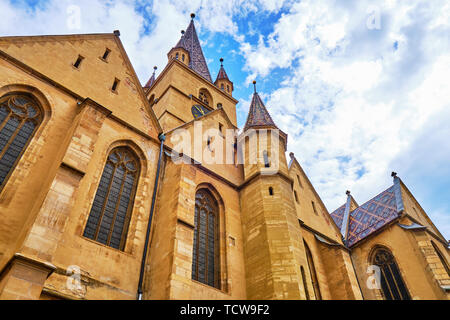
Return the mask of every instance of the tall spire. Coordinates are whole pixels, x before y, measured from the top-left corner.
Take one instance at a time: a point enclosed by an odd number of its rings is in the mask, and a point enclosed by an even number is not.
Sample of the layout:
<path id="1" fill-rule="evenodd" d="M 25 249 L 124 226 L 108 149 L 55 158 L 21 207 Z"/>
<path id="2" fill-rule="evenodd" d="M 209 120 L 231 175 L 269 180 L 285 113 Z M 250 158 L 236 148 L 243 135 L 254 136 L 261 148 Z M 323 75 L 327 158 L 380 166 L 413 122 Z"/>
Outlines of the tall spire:
<path id="1" fill-rule="evenodd" d="M 254 88 L 254 92 L 250 107 L 249 112 L 246 123 L 244 127 L 244 131 L 252 127 L 271 127 L 278 128 L 273 121 L 270 115 L 261 99 L 256 90 L 256 81 L 253 81 Z"/>
<path id="2" fill-rule="evenodd" d="M 182 48 L 186 50 L 189 54 L 190 58 L 189 63 L 189 67 L 200 75 L 208 81 L 212 82 L 212 80 L 200 43 L 196 31 L 194 23 L 195 14 L 191 13 L 191 21 L 188 27 L 175 47 L 176 48 Z"/>

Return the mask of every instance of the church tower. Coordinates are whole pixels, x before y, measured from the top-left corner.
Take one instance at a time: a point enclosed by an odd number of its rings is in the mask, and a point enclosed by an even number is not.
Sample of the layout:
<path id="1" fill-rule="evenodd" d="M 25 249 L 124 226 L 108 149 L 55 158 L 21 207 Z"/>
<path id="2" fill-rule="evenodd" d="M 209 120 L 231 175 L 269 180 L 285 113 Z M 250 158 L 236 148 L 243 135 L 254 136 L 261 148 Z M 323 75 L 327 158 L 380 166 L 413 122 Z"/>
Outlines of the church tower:
<path id="1" fill-rule="evenodd" d="M 303 243 L 292 194 L 292 180 L 289 176 L 285 156 L 287 135 L 276 126 L 256 90 L 255 82 L 255 89 L 243 133 L 239 136 L 239 147 L 244 169 L 244 182 L 240 194 L 243 231 L 245 264 L 246 268 L 247 292 L 249 299 L 306 299 L 304 288 L 301 269 L 305 262 Z"/>
<path id="2" fill-rule="evenodd" d="M 237 127 L 236 110 L 237 100 L 232 97 L 233 85 L 222 66 L 215 82 L 213 82 L 197 33 L 194 22 L 195 14 L 191 14 L 191 20 L 186 30 L 181 32 L 181 38 L 177 43 L 168 53 L 168 63 L 156 79 L 152 76 L 145 86 L 146 94 L 164 132 L 168 132 L 189 122 L 220 108 L 224 110 L 232 126 Z"/>

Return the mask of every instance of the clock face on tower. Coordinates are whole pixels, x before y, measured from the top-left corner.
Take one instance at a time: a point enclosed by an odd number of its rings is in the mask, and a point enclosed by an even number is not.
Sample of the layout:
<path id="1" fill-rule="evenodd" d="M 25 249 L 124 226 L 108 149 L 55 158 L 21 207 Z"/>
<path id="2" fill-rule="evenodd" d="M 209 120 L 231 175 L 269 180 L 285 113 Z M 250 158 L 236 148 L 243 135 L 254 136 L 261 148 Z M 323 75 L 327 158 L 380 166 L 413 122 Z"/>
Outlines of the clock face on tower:
<path id="1" fill-rule="evenodd" d="M 192 115 L 193 113 L 194 119 L 195 119 L 204 115 L 210 112 L 211 111 L 207 108 L 203 106 L 199 105 L 193 105 L 191 109 Z"/>

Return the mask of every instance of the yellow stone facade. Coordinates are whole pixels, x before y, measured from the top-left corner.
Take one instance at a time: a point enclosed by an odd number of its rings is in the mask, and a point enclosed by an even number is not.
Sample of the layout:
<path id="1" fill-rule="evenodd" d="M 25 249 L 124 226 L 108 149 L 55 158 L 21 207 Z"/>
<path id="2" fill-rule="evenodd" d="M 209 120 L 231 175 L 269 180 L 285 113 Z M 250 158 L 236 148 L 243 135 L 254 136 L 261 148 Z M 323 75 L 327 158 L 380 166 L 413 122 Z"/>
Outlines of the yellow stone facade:
<path id="1" fill-rule="evenodd" d="M 226 129 L 237 129 L 236 106 L 237 100 L 189 68 L 189 52 L 181 48 L 170 50 L 168 63 L 150 88 L 142 88 L 124 49 L 118 31 L 110 34 L 0 38 L 0 97 L 15 93 L 26 94 L 36 100 L 43 112 L 43 120 L 0 190 L 0 299 L 137 299 L 144 247 L 148 239 L 148 249 L 142 275 L 142 299 L 335 299 L 342 300 L 383 299 L 379 291 L 367 289 L 366 282 L 370 251 L 377 245 L 390 247 L 413 299 L 447 299 L 449 250 L 445 240 L 404 185 L 402 191 L 407 214 L 402 217 L 402 224 L 417 221 L 428 227 L 427 231 L 407 231 L 393 224 L 352 249 L 346 246 L 339 230 L 302 168 L 293 155 L 286 160 L 286 137 L 281 135 L 277 144 L 268 140 L 270 156 L 279 155 L 279 166 L 273 175 L 264 174 L 264 163 L 249 164 L 251 137 L 237 136 L 235 141 L 246 147 L 241 164 L 236 160 L 238 151 L 226 138 Z M 116 147 L 128 147 L 139 159 L 140 170 L 130 211 L 129 225 L 123 250 L 116 249 L 83 236 L 108 155 Z M 219 286 L 214 287 L 192 279 L 196 194 L 201 189 L 208 190 L 218 203 L 217 223 Z M 194 144 L 180 155 L 181 162 L 174 162 L 172 156 L 176 148 L 176 134 L 181 129 L 193 136 L 201 123 L 203 133 L 209 129 L 219 130 L 224 155 L 230 147 L 235 161 L 225 164 L 198 160 Z M 193 104 L 204 105 L 212 111 L 196 120 L 190 109 Z M 208 136 L 202 136 L 200 150 L 208 150 L 210 141 Z M 158 165 L 162 133 L 165 137 L 160 172 Z M 207 92 L 210 100 L 206 106 L 199 97 L 199 92 Z M 177 53 L 187 55 L 184 62 L 173 57 Z M 145 234 L 152 214 L 149 238 Z M 77 68 L 73 64 L 81 55 L 82 61 Z M 110 51 L 107 60 L 102 57 L 106 49 Z M 261 150 L 252 155 L 261 160 Z M 436 256 L 436 246 L 442 257 Z"/>

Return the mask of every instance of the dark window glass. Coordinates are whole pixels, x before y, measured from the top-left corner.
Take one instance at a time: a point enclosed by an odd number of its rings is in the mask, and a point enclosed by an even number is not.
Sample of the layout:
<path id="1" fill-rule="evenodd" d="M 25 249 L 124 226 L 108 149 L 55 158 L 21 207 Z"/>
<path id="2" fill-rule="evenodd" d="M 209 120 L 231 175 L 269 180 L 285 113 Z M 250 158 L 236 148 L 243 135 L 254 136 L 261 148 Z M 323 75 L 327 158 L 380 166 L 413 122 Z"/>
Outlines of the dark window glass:
<path id="1" fill-rule="evenodd" d="M 112 51 L 108 49 L 106 49 L 102 58 L 105 60 L 107 60 L 108 57 L 110 52 Z"/>
<path id="2" fill-rule="evenodd" d="M 113 92 L 117 92 L 117 90 L 120 80 L 118 80 L 117 77 L 114 81 L 112 88 L 111 88 Z"/>
<path id="3" fill-rule="evenodd" d="M 301 266 L 301 274 L 304 288 L 307 301 L 308 300 L 310 300 L 310 297 L 307 285 L 305 272 L 303 266 Z"/>
<path id="4" fill-rule="evenodd" d="M 75 68 L 79 68 L 81 64 L 81 63 L 84 59 L 84 57 L 80 56 L 79 55 L 76 61 L 75 60 L 74 66 Z"/>
<path id="5" fill-rule="evenodd" d="M 411 300 L 410 296 L 405 284 L 401 276 L 399 269 L 391 252 L 382 248 L 378 248 L 374 254 L 373 260 L 373 264 L 380 267 L 380 274 L 381 286 L 384 297 L 388 300 Z"/>
<path id="6" fill-rule="evenodd" d="M 130 216 L 132 210 L 135 191 L 139 174 L 139 162 L 136 156 L 127 148 L 123 147 L 119 147 L 112 150 L 105 165 L 90 213 L 84 233 L 84 236 L 111 247 L 122 250 L 124 249 Z"/>
<path id="7" fill-rule="evenodd" d="M 3 187 L 8 177 L 16 165 L 36 130 L 42 121 L 42 113 L 36 102 L 32 98 L 25 95 L 9 95 L 0 98 L 0 188 Z"/>
<path id="8" fill-rule="evenodd" d="M 196 193 L 195 211 L 194 224 L 195 224 L 193 250 L 192 273 L 192 279 L 214 287 L 220 289 L 220 273 L 219 250 L 219 241 L 218 208 L 217 203 L 209 191 L 202 189 Z"/>

